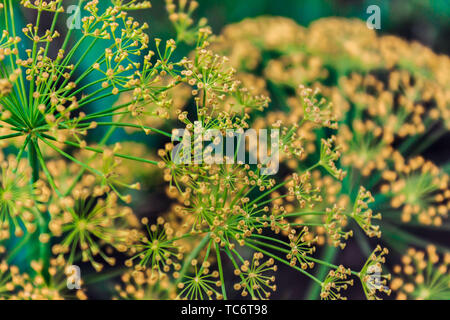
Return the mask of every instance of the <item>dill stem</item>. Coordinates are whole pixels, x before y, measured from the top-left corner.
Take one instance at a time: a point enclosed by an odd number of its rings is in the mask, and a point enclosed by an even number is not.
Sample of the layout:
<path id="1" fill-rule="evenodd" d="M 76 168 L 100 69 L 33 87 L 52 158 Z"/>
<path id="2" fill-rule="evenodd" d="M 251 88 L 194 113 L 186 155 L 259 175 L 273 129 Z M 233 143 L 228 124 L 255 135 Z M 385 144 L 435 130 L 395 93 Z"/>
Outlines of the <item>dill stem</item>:
<path id="1" fill-rule="evenodd" d="M 113 153 L 114 156 L 117 157 L 123 158 L 140 162 L 148 163 L 151 164 L 156 165 L 159 163 L 156 161 L 150 160 L 124 154 L 117 153 Z M 81 149 L 85 149 L 94 152 L 102 154 L 104 153 L 104 150 L 99 148 L 89 147 L 87 146 L 83 148 L 77 143 L 66 140 L 62 143 Z M 56 141 L 56 138 L 50 136 L 45 134 L 42 134 L 43 137 Z"/>
<path id="2" fill-rule="evenodd" d="M 32 69 L 30 76 L 31 76 L 31 80 L 29 82 L 30 86 L 29 91 L 28 110 L 30 119 L 32 119 L 32 115 L 33 109 L 32 111 L 33 103 L 33 97 L 35 82 L 35 71 Z M 37 41 L 33 40 L 32 56 L 31 57 L 34 64 L 36 61 L 36 59 Z M 41 17 L 42 10 L 38 10 L 38 12 L 35 26 L 36 30 L 35 32 L 37 33 L 39 32 L 39 28 Z"/>
<path id="3" fill-rule="evenodd" d="M 210 240 L 211 236 L 211 233 L 208 233 L 201 241 L 197 247 L 191 252 L 185 261 L 181 270 L 179 274 L 179 276 L 175 283 L 176 284 L 180 283 L 182 279 L 186 273 L 191 262 L 194 258 L 198 256 L 200 252 Z"/>
<path id="4" fill-rule="evenodd" d="M 162 135 L 172 138 L 172 134 L 162 130 L 155 128 L 147 126 L 133 124 L 129 123 L 115 122 L 96 122 L 97 125 L 124 127 L 130 127 L 134 128 L 141 129 L 143 128 Z"/>
<path id="5" fill-rule="evenodd" d="M 309 273 L 302 269 L 296 266 L 291 266 L 291 264 L 283 259 L 269 252 L 255 246 L 251 244 L 246 241 L 246 245 L 266 255 L 271 257 L 280 262 L 298 271 L 312 279 L 314 281 L 321 286 L 322 286 L 322 281 L 321 281 Z"/>
<path id="6" fill-rule="evenodd" d="M 34 189 L 34 185 L 39 179 L 40 169 L 38 155 L 36 148 L 38 147 L 37 142 L 35 137 L 32 137 L 33 142 L 28 144 L 28 155 L 29 163 L 32 169 L 32 175 L 31 182 Z M 43 265 L 43 273 L 48 281 L 49 273 L 48 275 L 50 252 L 50 242 L 44 243 L 38 239 L 39 243 L 39 259 Z M 46 234 L 48 231 L 49 215 L 47 211 L 40 214 L 38 220 L 39 235 Z"/>
<path id="7" fill-rule="evenodd" d="M 223 271 L 222 267 L 222 263 L 220 255 L 220 249 L 218 244 L 216 243 L 215 242 L 215 247 L 217 258 L 217 262 L 220 276 L 221 286 L 223 297 L 225 300 L 227 299 L 225 285 Z"/>
<path id="8" fill-rule="evenodd" d="M 286 218 L 289 217 L 307 216 L 309 215 L 325 215 L 328 213 L 324 212 L 295 212 L 297 213 L 292 213 L 278 216 L 281 217 Z"/>
<path id="9" fill-rule="evenodd" d="M 71 185 L 66 191 L 63 196 L 66 196 L 71 193 L 76 184 L 81 178 L 85 172 L 85 168 L 83 167 L 78 174 L 74 180 Z M 99 144 L 99 146 L 104 146 L 108 140 L 117 128 L 116 126 L 110 126 L 108 130 L 101 140 Z M 95 155 L 94 155 L 88 159 L 87 164 L 89 164 L 95 157 Z M 120 121 L 123 120 L 123 116 L 121 116 Z"/>
<path id="10" fill-rule="evenodd" d="M 338 250 L 337 248 L 329 245 L 327 245 L 324 252 L 322 253 L 321 258 L 323 260 L 329 261 L 333 261 L 335 258 L 337 254 Z M 306 297 L 307 300 L 316 300 L 319 296 L 321 290 L 321 286 L 319 286 L 315 283 L 311 283 L 311 284 L 308 290 Z M 321 278 L 325 278 L 326 275 L 328 270 L 327 266 L 323 264 L 321 264 L 318 269 L 316 275 L 317 277 Z"/>

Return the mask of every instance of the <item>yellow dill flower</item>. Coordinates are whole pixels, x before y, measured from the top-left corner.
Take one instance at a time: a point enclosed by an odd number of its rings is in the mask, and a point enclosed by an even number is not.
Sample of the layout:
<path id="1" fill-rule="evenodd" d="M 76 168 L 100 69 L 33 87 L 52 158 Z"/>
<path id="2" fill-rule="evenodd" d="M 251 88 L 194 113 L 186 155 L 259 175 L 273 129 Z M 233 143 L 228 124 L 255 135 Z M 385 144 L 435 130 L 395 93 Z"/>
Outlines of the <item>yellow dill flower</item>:
<path id="1" fill-rule="evenodd" d="M 391 290 L 387 286 L 387 281 L 391 279 L 391 274 L 382 274 L 383 270 L 383 265 L 385 262 L 385 255 L 387 255 L 389 251 L 385 248 L 383 249 L 378 245 L 371 254 L 363 267 L 359 273 L 359 278 L 363 287 L 367 299 L 372 300 L 380 300 L 381 298 L 377 296 L 377 293 L 385 293 L 390 296 Z"/>
<path id="2" fill-rule="evenodd" d="M 130 208 L 119 206 L 117 196 L 113 193 L 105 193 L 105 189 L 91 186 L 95 179 L 93 176 L 86 176 L 81 182 L 74 187 L 70 195 L 63 198 L 56 198 L 49 206 L 49 211 L 51 215 L 49 226 L 51 233 L 61 240 L 51 248 L 54 254 L 60 256 L 67 255 L 69 265 L 74 262 L 77 255 L 81 255 L 82 261 L 89 261 L 98 272 L 103 268 L 103 264 L 97 261 L 100 258 L 111 265 L 115 265 L 115 258 L 110 256 L 110 251 L 103 248 L 109 246 L 123 252 L 137 239 L 138 233 L 131 228 L 130 224 L 134 223 L 135 219 Z"/>
<path id="3" fill-rule="evenodd" d="M 134 260 L 138 259 L 140 263 L 136 263 L 137 270 L 144 269 L 148 267 L 155 272 L 166 274 L 172 269 L 175 271 L 179 271 L 181 267 L 178 261 L 182 260 L 184 251 L 182 246 L 178 242 L 178 237 L 174 237 L 174 231 L 169 224 L 161 216 L 157 220 L 157 224 L 148 225 L 148 219 L 143 217 L 142 222 L 147 227 L 147 235 L 141 235 L 133 246 L 131 253 L 134 254 L 130 259 L 126 261 L 126 266 L 133 266 Z"/>
<path id="4" fill-rule="evenodd" d="M 402 265 L 395 265 L 393 269 L 394 275 L 390 285 L 391 289 L 397 293 L 396 298 L 401 300 L 406 299 L 429 300 L 448 300 L 450 293 L 450 274 L 449 270 L 450 258 L 450 254 L 446 253 L 441 257 L 436 251 L 436 247 L 429 245 L 425 251 L 417 250 L 413 248 L 409 248 L 406 253 L 402 258 Z"/>
<path id="5" fill-rule="evenodd" d="M 177 298 L 191 300 L 211 300 L 214 298 L 218 300 L 222 300 L 223 296 L 218 289 L 222 286 L 222 282 L 219 279 L 219 271 L 210 271 L 209 267 L 210 263 L 206 260 L 199 266 L 199 262 L 195 259 L 190 262 L 194 269 L 192 276 L 186 275 L 179 279 L 182 281 L 177 284 L 179 291 Z"/>
<path id="6" fill-rule="evenodd" d="M 45 200 L 48 196 L 49 190 L 37 182 L 35 185 L 39 188 L 34 191 L 30 183 L 31 169 L 27 166 L 26 161 L 17 162 L 14 156 L 10 155 L 7 159 L 2 159 L 1 169 L 0 202 L 0 227 L 6 231 L 0 238 L 9 238 L 9 230 L 13 230 L 16 236 L 22 236 L 24 231 L 33 232 L 36 230 L 35 220 L 39 213 L 39 209 L 38 200 Z M 1 153 L 1 158 L 5 157 Z"/>
<path id="7" fill-rule="evenodd" d="M 387 171 L 383 172 L 383 178 L 390 182 L 382 187 L 382 191 L 391 198 L 390 202 L 393 208 L 401 208 L 401 218 L 403 222 L 408 222 L 414 219 L 423 224 L 440 226 L 448 215 L 450 194 L 448 184 L 449 178 L 447 174 L 443 172 L 435 165 L 419 156 L 405 161 L 401 155 L 397 153 L 395 156 L 395 171 Z"/>
<path id="8" fill-rule="evenodd" d="M 31 261 L 30 266 L 32 270 L 28 273 L 22 273 L 18 288 L 13 298 L 13 299 L 26 300 L 55 300 L 74 299 L 85 300 L 87 297 L 82 288 L 72 291 L 68 290 L 67 286 L 67 282 L 69 275 L 67 271 L 68 264 L 62 257 L 54 259 L 51 259 L 48 271 L 50 275 L 50 279 L 46 281 L 45 270 L 42 262 L 35 261 Z M 82 279 L 80 279 L 80 286 L 84 284 Z"/>
<path id="9" fill-rule="evenodd" d="M 22 277 L 19 272 L 18 266 L 9 265 L 5 260 L 0 260 L 0 300 L 4 300 L 13 298 L 16 292 L 16 290 L 22 281 Z M 4 253 L 4 247 L 0 247 L 0 253 Z"/>
<path id="10" fill-rule="evenodd" d="M 421 224 L 443 226 L 448 215 L 448 176 L 435 165 L 411 157 L 422 153 L 447 133 L 449 121 L 448 68 L 450 60 L 447 55 L 439 55 L 422 45 L 405 41 L 394 36 L 380 36 L 366 27 L 364 22 L 356 19 L 328 18 L 315 21 L 306 29 L 298 26 L 300 40 L 290 38 L 290 43 L 279 43 L 277 49 L 266 45 L 266 25 L 269 29 L 278 19 L 263 17 L 243 20 L 224 29 L 217 48 L 228 55 L 238 74 L 253 75 L 258 83 L 267 84 L 267 93 L 273 98 L 270 110 L 258 119 L 253 119 L 255 113 L 249 113 L 248 126 L 262 128 L 272 125 L 280 128 L 286 143 L 280 155 L 280 163 L 300 176 L 311 163 L 318 169 L 325 169 L 334 176 L 343 179 L 337 194 L 329 193 L 326 186 L 316 191 L 323 199 L 315 202 L 314 210 L 293 204 L 295 197 L 292 190 L 288 196 L 277 190 L 271 194 L 270 210 L 274 212 L 271 224 L 286 237 L 294 227 L 308 226 L 310 230 L 309 240 L 317 239 L 317 243 L 324 243 L 326 238 L 335 239 L 337 245 L 344 245 L 343 241 L 354 232 L 346 228 L 352 219 L 370 236 L 380 236 L 383 229 L 390 234 L 387 245 L 394 245 L 393 232 L 397 231 L 395 239 L 406 245 L 410 238 L 421 242 L 423 233 L 413 234 L 402 226 Z M 320 89 L 315 102 L 323 97 L 334 104 L 323 103 L 323 108 L 305 110 L 309 100 L 297 99 L 303 88 L 298 85 L 305 85 Z M 332 123 L 337 122 L 336 131 L 319 129 L 327 124 L 323 121 L 317 130 L 313 125 L 309 128 L 302 121 L 307 118 L 314 124 L 314 119 L 320 119 L 321 114 Z M 387 218 L 375 225 L 373 221 L 381 216 L 372 212 L 375 208 Z M 318 148 L 322 148 L 320 163 L 315 166 Z M 306 190 L 316 190 L 312 180 Z M 350 175 L 343 177 L 337 170 L 347 171 Z M 330 132 L 335 136 L 334 141 L 326 139 Z M 292 34 L 280 35 L 280 39 L 288 39 Z M 295 21 L 285 22 L 295 27 Z M 381 288 L 381 282 L 373 286 Z M 351 202 L 353 208 L 346 209 Z M 336 29 L 343 31 L 336 35 Z"/>
<path id="11" fill-rule="evenodd" d="M 140 271 L 136 270 L 128 271 L 121 276 L 122 283 L 115 286 L 118 295 L 117 299 L 144 300 L 151 300 L 172 299 L 176 298 L 176 288 L 173 281 L 166 275 L 153 269 L 149 269 Z"/>
<path id="12" fill-rule="evenodd" d="M 346 300 L 347 298 L 341 295 L 341 290 L 346 290 L 349 286 L 353 286 L 353 281 L 351 278 L 349 281 L 348 276 L 351 274 L 350 269 L 346 269 L 344 266 L 340 265 L 336 270 L 331 270 L 323 282 L 320 297 L 324 300 Z"/>
<path id="13" fill-rule="evenodd" d="M 373 211 L 368 207 L 370 203 L 375 201 L 369 190 L 368 192 L 364 187 L 360 187 L 360 189 L 356 198 L 352 213 L 350 215 L 366 233 L 370 237 L 381 237 L 381 232 L 379 226 L 372 225 L 372 219 L 381 219 L 381 213 L 373 214 Z"/>
<path id="14" fill-rule="evenodd" d="M 241 277 L 241 281 L 234 285 L 234 289 L 240 291 L 243 297 L 247 296 L 249 291 L 252 291 L 254 296 L 260 299 L 267 299 L 271 296 L 271 291 L 276 291 L 275 276 L 267 274 L 272 271 L 277 271 L 277 267 L 274 263 L 274 259 L 271 258 L 263 262 L 261 261 L 265 256 L 261 253 L 257 252 L 253 254 L 252 262 L 245 260 L 239 269 L 234 270 L 234 275 Z"/>

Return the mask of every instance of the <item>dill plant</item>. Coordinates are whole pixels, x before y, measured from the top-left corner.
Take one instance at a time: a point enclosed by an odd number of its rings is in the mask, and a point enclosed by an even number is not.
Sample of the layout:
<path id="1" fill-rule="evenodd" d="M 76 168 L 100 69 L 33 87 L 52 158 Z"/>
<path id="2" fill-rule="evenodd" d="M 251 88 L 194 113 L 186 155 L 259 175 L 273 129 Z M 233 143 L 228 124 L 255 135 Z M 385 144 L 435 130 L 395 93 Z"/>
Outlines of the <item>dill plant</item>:
<path id="1" fill-rule="evenodd" d="M 389 293 L 386 283 L 388 275 L 376 279 L 372 266 L 380 273 L 387 250 L 376 247 L 360 270 L 351 270 L 313 256 L 319 237 L 310 231 L 321 227 L 336 246 L 345 247 L 345 242 L 355 231 L 346 229 L 350 220 L 370 237 L 380 237 L 380 230 L 373 220 L 378 217 L 367 206 L 374 199 L 366 189 L 360 188 L 353 202 L 345 205 L 328 202 L 327 185 L 316 186 L 313 172 L 318 169 L 338 183 L 345 178 L 345 171 L 337 166 L 343 150 L 337 136 L 329 133 L 339 128 L 331 106 L 318 90 L 299 86 L 295 99 L 302 107 L 303 116 L 295 121 L 275 121 L 268 126 L 281 131 L 280 148 L 283 161 L 296 161 L 297 166 L 275 176 L 263 174 L 262 167 L 268 163 L 253 165 L 239 163 L 195 163 L 195 141 L 186 157 L 193 160 L 191 164 L 179 164 L 171 157 L 175 144 L 170 142 L 157 152 L 159 158 L 137 157 L 131 147 L 126 154 L 121 143 L 107 144 L 116 128 L 126 128 L 171 139 L 173 134 L 147 124 L 151 118 L 175 121 L 188 131 L 213 129 L 224 134 L 231 129 L 240 132 L 252 127 L 254 113 L 263 111 L 271 103 L 267 95 L 249 88 L 232 66 L 228 58 L 217 53 L 211 45 L 215 40 L 204 18 L 195 23 L 192 14 L 198 4 L 194 1 L 166 1 L 169 18 L 176 32 L 175 40 L 150 39 L 146 32 L 147 24 L 140 24 L 129 15 L 129 11 L 150 8 L 150 2 L 111 0 L 106 8 L 97 1 L 78 1 L 82 11 L 81 37 L 75 37 L 72 29 L 57 31 L 58 19 L 64 10 L 63 1 L 20 1 L 22 6 L 35 12 L 35 21 L 21 29 L 16 24 L 16 11 L 12 1 L 3 0 L 1 7 L 5 25 L 0 44 L 1 81 L 0 92 L 2 140 L 10 153 L 2 166 L 1 235 L 7 249 L 1 248 L 0 294 L 7 298 L 53 299 L 71 297 L 86 299 L 89 293 L 79 289 L 75 294 L 65 288 L 65 266 L 88 261 L 97 272 L 103 271 L 104 263 L 114 266 L 119 253 L 127 256 L 121 284 L 116 285 L 117 298 L 148 298 L 225 299 L 232 295 L 229 284 L 243 297 L 266 299 L 276 290 L 275 275 L 279 264 L 289 266 L 318 285 L 323 299 L 344 298 L 338 291 L 353 283 L 349 278 L 359 279 L 369 300 L 379 298 L 379 292 Z M 131 166 L 129 161 L 153 165 L 161 171 L 163 180 L 168 184 L 167 193 L 175 202 L 168 213 L 152 221 L 145 217 L 139 220 L 128 206 L 132 200 L 129 189 L 140 190 L 140 184 L 128 181 L 120 167 Z M 312 163 L 306 156 L 304 131 L 312 128 L 325 130 Z M 9 263 L 22 248 L 33 245 L 37 237 L 40 246 L 29 254 L 30 267 L 20 269 Z M 183 109 L 174 107 L 179 87 L 188 88 L 194 107 Z M 174 52 L 182 41 L 194 47 L 191 55 L 177 60 Z M 314 276 L 311 270 L 317 264 L 336 270 L 323 279 Z M 49 13 L 52 21 L 50 29 L 43 31 L 42 20 Z M 91 51 L 97 44 L 103 47 L 102 53 L 92 59 Z M 95 102 L 105 102 L 101 110 L 92 111 L 88 106 Z M 9 243 L 11 231 L 20 239 L 17 247 Z M 106 135 L 98 139 L 96 128 L 107 127 Z M 61 46 L 54 47 L 58 37 L 63 37 Z M 297 202 L 296 210 L 284 201 Z M 115 105 L 108 102 L 117 98 Z"/>
<path id="2" fill-rule="evenodd" d="M 425 251 L 409 248 L 403 256 L 401 260 L 402 264 L 393 266 L 394 274 L 391 284 L 391 288 L 397 292 L 397 299 L 414 299 L 425 300 L 429 299 L 438 300 L 447 300 L 449 296 L 449 279 L 448 266 L 450 262 L 449 252 L 442 255 L 438 253 L 435 246 L 429 244 Z"/>

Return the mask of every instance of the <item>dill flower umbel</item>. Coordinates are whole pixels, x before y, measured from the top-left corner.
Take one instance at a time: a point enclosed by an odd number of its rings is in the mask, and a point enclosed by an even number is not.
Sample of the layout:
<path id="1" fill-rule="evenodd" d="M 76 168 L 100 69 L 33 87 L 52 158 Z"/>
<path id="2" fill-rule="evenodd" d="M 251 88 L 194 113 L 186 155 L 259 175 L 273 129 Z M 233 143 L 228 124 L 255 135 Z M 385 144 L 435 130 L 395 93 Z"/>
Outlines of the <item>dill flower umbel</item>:
<path id="1" fill-rule="evenodd" d="M 247 260 L 241 265 L 240 269 L 236 269 L 233 273 L 243 279 L 234 285 L 234 290 L 242 290 L 242 296 L 247 296 L 249 291 L 253 291 L 254 295 L 261 299 L 265 299 L 269 298 L 271 294 L 270 291 L 276 291 L 275 278 L 275 276 L 267 274 L 271 271 L 277 271 L 277 266 L 273 264 L 275 259 L 271 258 L 266 261 L 261 262 L 264 256 L 263 254 L 258 252 L 253 255 L 251 263 Z"/>
<path id="2" fill-rule="evenodd" d="M 394 275 L 390 286 L 396 295 L 396 299 L 441 300 L 447 300 L 450 293 L 450 274 L 449 270 L 450 258 L 450 254 L 446 253 L 442 256 L 439 255 L 435 246 L 429 245 L 425 251 L 409 248 L 406 253 L 402 258 L 402 265 L 394 265 Z"/>
<path id="3" fill-rule="evenodd" d="M 441 226 L 444 219 L 448 217 L 450 191 L 448 185 L 449 177 L 430 161 L 426 161 L 421 157 L 415 157 L 406 162 L 399 153 L 395 155 L 395 165 L 396 171 L 387 171 L 383 172 L 383 177 L 390 183 L 383 187 L 383 193 L 391 195 L 391 205 L 395 208 L 402 208 L 401 219 L 406 222 L 410 221 L 415 217 L 420 224 Z"/>
<path id="4" fill-rule="evenodd" d="M 219 300 L 224 298 L 220 290 L 222 283 L 219 279 L 219 271 L 209 271 L 209 263 L 205 260 L 199 268 L 197 260 L 193 259 L 190 264 L 194 267 L 193 275 L 185 275 L 181 282 L 177 284 L 179 291 L 178 298 L 192 300 L 203 300 L 215 298 Z"/>
<path id="5" fill-rule="evenodd" d="M 385 255 L 389 252 L 387 248 L 382 249 L 381 246 L 377 246 L 368 259 L 363 267 L 359 273 L 359 277 L 365 293 L 368 299 L 372 300 L 376 300 L 380 299 L 377 295 L 378 292 L 383 293 L 390 294 L 391 290 L 387 286 L 387 281 L 391 279 L 391 274 L 382 274 L 382 266 L 385 262 Z"/>
<path id="6" fill-rule="evenodd" d="M 70 292 L 67 288 L 67 279 L 68 275 L 66 272 L 66 262 L 62 259 L 52 259 L 50 262 L 50 267 L 48 271 L 52 278 L 49 282 L 45 280 L 45 270 L 42 270 L 44 266 L 42 262 L 32 261 L 30 265 L 33 272 L 23 274 L 16 294 L 15 299 L 26 300 L 53 300 L 76 299 L 84 300 L 88 298 L 82 290 L 78 290 L 74 292 Z"/>
<path id="7" fill-rule="evenodd" d="M 170 278 L 152 269 L 148 269 L 140 271 L 134 270 L 129 271 L 121 276 L 122 284 L 117 284 L 115 287 L 118 294 L 118 299 L 143 300 L 151 300 L 172 299 L 176 298 L 175 288 L 174 283 L 170 281 Z"/>
<path id="8" fill-rule="evenodd" d="M 12 259 L 11 254 L 4 257 L 0 264 L 0 300 L 6 299 L 19 300 L 49 300 L 76 299 L 87 299 L 86 295 L 82 289 L 73 292 L 67 291 L 66 283 L 68 275 L 66 271 L 66 262 L 61 258 L 56 259 L 52 258 L 50 264 L 48 271 L 52 278 L 47 282 L 42 262 L 34 261 L 30 261 L 30 272 L 24 272 L 14 265 L 8 263 L 7 260 Z M 5 254 L 5 248 L 0 246 L 0 255 Z"/>
<path id="9" fill-rule="evenodd" d="M 322 285 L 322 290 L 320 295 L 321 299 L 328 300 L 346 300 L 346 298 L 341 295 L 340 290 L 346 290 L 348 287 L 353 285 L 353 280 L 347 280 L 347 278 L 351 273 L 349 269 L 345 269 L 341 264 L 336 270 L 331 270 L 328 274 Z"/>
<path id="10" fill-rule="evenodd" d="M 139 259 L 138 269 L 148 266 L 156 272 L 164 274 L 169 272 L 172 266 L 176 270 L 180 270 L 180 265 L 177 261 L 183 259 L 183 247 L 178 245 L 174 236 L 174 231 L 170 226 L 170 224 L 165 222 L 163 218 L 159 217 L 157 220 L 157 224 L 148 225 L 148 219 L 144 217 L 142 222 L 146 225 L 148 234 L 140 237 L 137 244 L 133 247 L 133 252 L 137 251 L 137 253 L 126 262 L 131 267 L 134 259 Z"/>
<path id="11" fill-rule="evenodd" d="M 16 236 L 22 236 L 24 231 L 33 232 L 36 228 L 35 219 L 39 212 L 36 208 L 36 203 L 38 198 L 29 182 L 31 177 L 31 170 L 23 160 L 18 164 L 16 160 L 12 155 L 2 161 L 2 169 L 0 193 L 0 222 L 7 233 L 12 229 Z M 3 234 L 0 238 L 9 238 L 8 234 Z M 3 153 L 0 157 L 4 158 Z M 9 226 L 13 227 L 10 229 Z"/>
<path id="12" fill-rule="evenodd" d="M 101 189 L 94 190 L 81 186 L 77 186 L 72 190 L 72 195 L 64 198 L 49 207 L 49 211 L 52 217 L 49 224 L 50 230 L 55 237 L 62 237 L 62 240 L 52 248 L 53 253 L 58 254 L 69 255 L 68 263 L 73 263 L 76 254 L 81 253 L 83 261 L 90 261 L 93 267 L 97 270 L 101 270 L 103 266 L 94 258 L 97 256 L 111 265 L 115 265 L 115 259 L 109 256 L 100 248 L 105 245 L 114 247 L 121 251 L 126 251 L 126 249 L 137 237 L 137 231 L 133 231 L 129 226 L 127 216 L 132 214 L 131 209 L 124 207 L 120 207 L 117 203 L 117 197 L 114 193 L 105 194 L 105 191 Z M 89 181 L 88 178 L 83 181 Z"/>
<path id="13" fill-rule="evenodd" d="M 109 147 L 108 140 L 117 128 L 141 128 L 147 133 L 157 130 L 139 122 L 140 106 L 152 104 L 171 105 L 164 92 L 177 85 L 179 75 L 172 71 L 176 62 L 169 61 L 176 46 L 174 40 L 168 40 L 165 54 L 158 51 L 156 61 L 154 52 L 148 49 L 150 38 L 145 32 L 147 24 L 138 22 L 128 14 L 130 10 L 150 8 L 150 2 L 113 0 L 107 3 L 98 1 L 80 2 L 81 22 L 79 32 L 72 28 L 57 31 L 61 13 L 66 11 L 62 0 L 45 2 L 20 1 L 20 5 L 34 12 L 33 21 L 20 28 L 16 23 L 15 8 L 19 3 L 3 3 L 1 13 L 6 25 L 0 39 L 0 101 L 2 146 L 10 146 L 9 155 L 2 168 L 2 200 L 0 222 L 1 237 L 8 239 L 12 230 L 17 237 L 25 234 L 23 247 L 32 249 L 36 237 L 39 248 L 26 253 L 29 260 L 37 261 L 42 272 L 43 284 L 50 285 L 51 250 L 60 259 L 67 254 L 69 264 L 79 261 L 90 261 L 97 271 L 103 267 L 97 256 L 112 265 L 116 262 L 111 255 L 111 246 L 122 252 L 127 251 L 138 234 L 129 226 L 136 225 L 136 218 L 121 202 L 131 202 L 131 196 L 124 189 L 139 189 L 139 183 L 121 181 L 120 158 L 156 165 L 156 161 L 121 153 L 119 144 Z M 131 99 L 114 106 L 115 96 L 126 93 L 131 94 Z M 96 129 L 108 128 L 98 140 Z M 44 27 L 44 15 L 50 19 L 49 28 Z M 91 108 L 98 102 L 103 105 L 99 109 Z M 163 78 L 168 74 L 172 78 L 163 83 Z M 92 54 L 97 48 L 101 50 L 100 54 Z M 88 157 L 82 152 L 91 152 Z M 36 269 L 26 265 L 27 269 Z"/>

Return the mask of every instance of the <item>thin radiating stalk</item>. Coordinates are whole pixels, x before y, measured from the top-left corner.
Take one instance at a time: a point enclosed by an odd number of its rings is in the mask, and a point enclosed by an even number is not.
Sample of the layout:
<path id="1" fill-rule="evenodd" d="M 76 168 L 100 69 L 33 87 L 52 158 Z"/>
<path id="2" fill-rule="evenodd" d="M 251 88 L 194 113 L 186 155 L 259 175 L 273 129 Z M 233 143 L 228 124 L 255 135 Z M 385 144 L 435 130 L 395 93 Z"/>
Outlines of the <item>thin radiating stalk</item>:
<path id="1" fill-rule="evenodd" d="M 216 243 L 215 242 L 215 246 L 217 258 L 217 262 L 220 276 L 221 286 L 223 297 L 226 301 L 227 298 L 225 286 L 223 271 L 222 263 L 220 255 L 220 249 L 218 244 Z"/>

